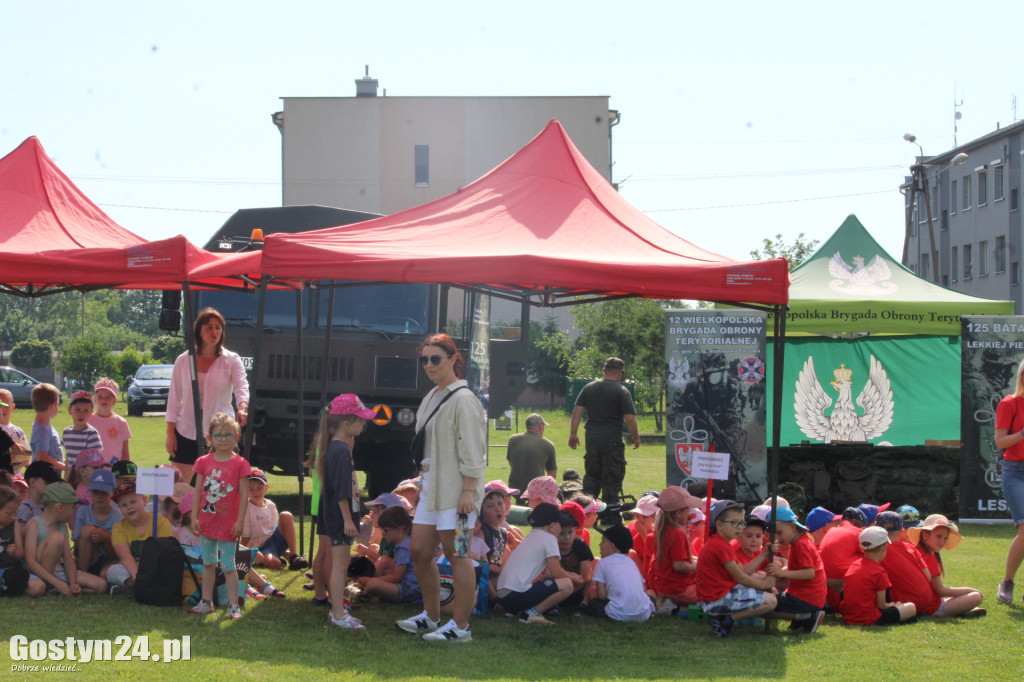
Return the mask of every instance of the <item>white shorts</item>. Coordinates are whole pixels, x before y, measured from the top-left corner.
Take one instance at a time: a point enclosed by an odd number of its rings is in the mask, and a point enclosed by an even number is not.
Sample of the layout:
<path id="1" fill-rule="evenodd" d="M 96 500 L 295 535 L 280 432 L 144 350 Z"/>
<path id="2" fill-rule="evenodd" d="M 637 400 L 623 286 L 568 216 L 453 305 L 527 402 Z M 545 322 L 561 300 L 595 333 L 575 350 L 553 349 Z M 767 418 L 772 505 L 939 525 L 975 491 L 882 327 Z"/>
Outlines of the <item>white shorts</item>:
<path id="1" fill-rule="evenodd" d="M 455 530 L 457 524 L 458 516 L 457 507 L 434 511 L 426 510 L 424 501 L 427 497 L 430 483 L 430 471 L 422 473 L 420 503 L 415 510 L 413 524 L 432 526 L 438 531 Z M 468 514 L 467 527 L 471 535 L 473 531 L 477 516 L 476 510 Z"/>

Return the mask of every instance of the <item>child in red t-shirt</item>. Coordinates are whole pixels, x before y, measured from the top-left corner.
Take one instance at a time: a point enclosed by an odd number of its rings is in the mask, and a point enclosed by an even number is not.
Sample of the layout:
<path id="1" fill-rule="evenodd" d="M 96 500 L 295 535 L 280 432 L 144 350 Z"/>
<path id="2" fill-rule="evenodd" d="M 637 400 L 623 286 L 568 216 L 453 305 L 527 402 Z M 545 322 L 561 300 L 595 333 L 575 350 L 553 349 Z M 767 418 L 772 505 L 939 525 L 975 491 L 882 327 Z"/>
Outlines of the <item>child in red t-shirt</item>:
<path id="1" fill-rule="evenodd" d="M 746 519 L 746 525 L 742 530 L 737 538 L 729 542 L 734 550 L 736 560 L 747 575 L 753 575 L 760 570 L 760 576 L 764 575 L 763 569 L 768 557 L 768 547 L 764 540 L 767 529 L 766 521 L 752 515 Z"/>
<path id="2" fill-rule="evenodd" d="M 974 617 L 986 615 L 985 609 L 979 607 L 983 599 L 982 593 L 974 588 L 966 587 L 949 587 L 944 584 L 944 569 L 940 553 L 942 550 L 951 551 L 959 545 L 962 539 L 956 524 L 939 514 L 935 514 L 926 518 L 922 526 L 907 529 L 909 542 L 916 547 L 928 571 L 931 584 L 937 595 L 947 600 L 943 605 L 946 610 L 952 609 L 956 613 L 947 613 L 943 615 L 961 615 Z"/>
<path id="3" fill-rule="evenodd" d="M 673 612 L 679 607 L 697 603 L 694 571 L 697 567 L 684 527 L 691 508 L 699 504 L 699 500 L 680 486 L 669 486 L 660 493 L 657 504 L 661 511 L 657 518 L 655 532 L 655 549 L 650 561 L 648 579 L 650 587 L 655 593 L 658 613 L 665 615 Z"/>
<path id="4" fill-rule="evenodd" d="M 840 610 L 845 623 L 853 625 L 887 625 L 901 623 L 915 617 L 917 612 L 913 603 L 899 602 L 888 602 L 885 592 L 891 587 L 891 583 L 881 563 L 886 557 L 889 538 L 885 529 L 873 525 L 861 531 L 858 537 L 864 555 L 850 566 L 844 577 L 844 590 Z"/>
<path id="5" fill-rule="evenodd" d="M 784 593 L 778 597 L 778 604 L 771 616 L 792 621 L 790 630 L 802 630 L 810 635 L 816 632 L 824 617 L 827 588 L 824 567 L 815 544 L 805 526 L 799 522 L 796 515 L 790 508 L 778 507 L 775 514 L 776 539 L 790 550 L 787 564 L 784 569 L 772 564 L 768 566 L 767 573 L 778 578 L 788 579 L 788 586 Z"/>
<path id="6" fill-rule="evenodd" d="M 710 517 L 711 533 L 699 556 L 696 573 L 696 587 L 700 607 L 709 617 L 713 637 L 721 638 L 730 635 L 735 620 L 762 616 L 774 610 L 777 604 L 776 596 L 766 592 L 775 586 L 775 577 L 755 578 L 746 574 L 737 562 L 730 541 L 738 537 L 745 524 L 742 505 L 730 500 L 718 500 L 712 508 Z"/>

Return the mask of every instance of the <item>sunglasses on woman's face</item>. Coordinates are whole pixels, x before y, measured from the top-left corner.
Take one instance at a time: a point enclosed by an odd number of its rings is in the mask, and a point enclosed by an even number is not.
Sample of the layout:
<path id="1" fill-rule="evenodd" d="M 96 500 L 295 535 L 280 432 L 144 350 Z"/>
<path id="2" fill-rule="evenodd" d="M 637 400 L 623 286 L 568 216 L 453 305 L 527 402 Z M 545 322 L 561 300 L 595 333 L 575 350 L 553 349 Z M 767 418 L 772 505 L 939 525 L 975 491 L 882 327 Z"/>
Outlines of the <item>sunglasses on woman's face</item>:
<path id="1" fill-rule="evenodd" d="M 440 365 L 442 361 L 446 356 L 438 354 L 433 355 L 423 355 L 419 356 L 420 365 L 426 367 L 429 363 L 435 366 Z"/>

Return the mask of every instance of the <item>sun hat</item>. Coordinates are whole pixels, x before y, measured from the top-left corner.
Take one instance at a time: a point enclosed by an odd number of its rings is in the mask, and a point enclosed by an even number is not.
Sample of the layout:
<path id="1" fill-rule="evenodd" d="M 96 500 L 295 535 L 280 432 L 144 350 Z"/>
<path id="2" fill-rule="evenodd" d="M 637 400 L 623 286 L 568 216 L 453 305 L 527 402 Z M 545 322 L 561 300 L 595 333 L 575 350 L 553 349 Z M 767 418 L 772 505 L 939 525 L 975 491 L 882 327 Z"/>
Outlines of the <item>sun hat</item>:
<path id="1" fill-rule="evenodd" d="M 116 483 L 115 478 L 112 472 L 104 468 L 100 468 L 93 472 L 90 478 L 88 489 L 90 491 L 97 491 L 111 493 L 114 488 Z"/>
<path id="2" fill-rule="evenodd" d="M 340 394 L 332 400 L 328 409 L 328 414 L 341 416 L 346 415 L 354 415 L 366 419 L 373 419 L 376 415 L 376 411 L 366 407 L 356 394 Z"/>
<path id="3" fill-rule="evenodd" d="M 541 476 L 530 481 L 525 492 L 521 495 L 523 499 L 538 499 L 545 503 L 555 506 L 557 511 L 559 487 L 554 478 L 550 476 Z"/>
<path id="4" fill-rule="evenodd" d="M 797 515 L 793 512 L 791 508 L 779 506 L 775 511 L 774 519 L 778 521 L 794 523 L 797 527 L 807 531 L 807 527 L 799 522 Z"/>
<path id="5" fill-rule="evenodd" d="M 581 480 L 581 477 L 577 470 L 571 468 L 567 468 L 563 473 L 563 482 L 568 481 L 572 481 Z"/>
<path id="6" fill-rule="evenodd" d="M 953 550 L 961 543 L 962 539 L 956 524 L 943 515 L 939 514 L 934 514 L 927 517 L 921 526 L 911 528 L 907 529 L 908 538 L 911 543 L 916 545 L 920 543 L 921 534 L 925 531 L 930 531 L 944 527 L 949 529 L 949 536 L 945 545 L 944 550 Z"/>
<path id="7" fill-rule="evenodd" d="M 633 547 L 633 539 L 632 535 L 626 527 L 621 525 L 613 525 L 604 529 L 596 528 L 600 533 L 613 544 L 620 553 L 627 554 Z"/>
<path id="8" fill-rule="evenodd" d="M 505 495 L 510 495 L 519 496 L 522 490 L 510 488 L 503 480 L 494 480 L 485 484 L 485 494 L 495 491 L 499 491 Z"/>
<path id="9" fill-rule="evenodd" d="M 876 516 L 874 524 L 885 529 L 888 532 L 901 531 L 904 527 L 903 518 L 899 513 L 892 511 L 883 511 Z"/>
<path id="10" fill-rule="evenodd" d="M 553 523 L 561 523 L 562 517 L 562 513 L 556 505 L 545 502 L 544 501 L 530 512 L 528 519 L 529 524 L 533 527 L 542 527 L 547 526 Z"/>
<path id="11" fill-rule="evenodd" d="M 903 526 L 906 528 L 911 528 L 920 526 L 922 522 L 921 520 L 920 513 L 916 508 L 910 505 L 902 505 L 895 511 L 900 514 L 903 520 Z"/>
<path id="12" fill-rule="evenodd" d="M 861 548 L 865 551 L 872 551 L 890 543 L 888 533 L 885 529 L 878 526 L 869 526 L 861 531 L 859 535 L 859 541 Z"/>
<path id="13" fill-rule="evenodd" d="M 740 504 L 732 500 L 723 499 L 715 502 L 711 509 L 711 512 L 709 521 L 711 526 L 714 527 L 722 513 L 731 509 L 738 509 L 743 510 L 743 505 Z"/>
<path id="14" fill-rule="evenodd" d="M 109 392 L 116 398 L 119 390 L 118 384 L 113 379 L 107 378 L 102 378 L 98 380 L 94 386 L 93 393 L 95 394 L 102 390 Z"/>
<path id="15" fill-rule="evenodd" d="M 638 512 L 644 516 L 652 516 L 657 512 L 658 508 L 657 503 L 660 496 L 646 493 L 637 501 L 636 510 Z"/>
<path id="16" fill-rule="evenodd" d="M 409 508 L 409 504 L 407 500 L 400 495 L 390 492 L 384 492 L 374 499 L 367 502 L 366 505 L 367 507 L 380 505 L 385 507 L 400 506 L 408 510 Z"/>
<path id="17" fill-rule="evenodd" d="M 584 508 L 584 512 L 588 514 L 591 513 L 599 513 L 604 512 L 607 508 L 607 503 L 602 500 L 596 498 Z"/>
<path id="18" fill-rule="evenodd" d="M 657 501 L 657 506 L 662 510 L 668 512 L 673 512 L 685 508 L 696 508 L 700 506 L 700 500 L 680 486 L 669 486 L 661 491 Z"/>
<path id="19" fill-rule="evenodd" d="M 67 482 L 59 481 L 48 485 L 42 497 L 44 503 L 51 503 L 56 504 L 58 503 L 71 504 L 78 502 L 78 497 L 73 488 Z"/>
<path id="20" fill-rule="evenodd" d="M 843 515 L 835 514 L 823 507 L 819 506 L 813 509 L 807 514 L 805 522 L 809 531 L 813 532 L 822 528 L 832 522 L 841 520 Z"/>
<path id="21" fill-rule="evenodd" d="M 575 526 L 579 528 L 584 526 L 585 514 L 583 507 L 576 502 L 570 501 L 562 504 L 558 509 L 572 517 Z"/>

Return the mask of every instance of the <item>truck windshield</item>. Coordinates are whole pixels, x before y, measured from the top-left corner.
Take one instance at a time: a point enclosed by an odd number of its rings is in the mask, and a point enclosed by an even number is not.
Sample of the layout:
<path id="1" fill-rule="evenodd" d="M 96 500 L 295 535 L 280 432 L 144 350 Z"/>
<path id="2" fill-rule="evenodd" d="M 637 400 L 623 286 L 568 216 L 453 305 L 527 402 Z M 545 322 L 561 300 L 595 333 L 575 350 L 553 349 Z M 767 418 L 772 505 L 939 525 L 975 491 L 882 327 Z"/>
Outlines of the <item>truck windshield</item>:
<path id="1" fill-rule="evenodd" d="M 259 294 L 234 291 L 205 291 L 200 293 L 198 310 L 211 306 L 223 315 L 228 325 L 247 325 L 256 327 L 259 301 Z M 264 317 L 264 326 L 280 328 L 295 328 L 296 318 L 295 309 L 296 293 L 292 290 L 286 291 L 268 291 Z M 302 294 L 303 319 L 305 320 L 308 312 L 309 290 L 304 290 Z"/>
<path id="2" fill-rule="evenodd" d="M 361 329 L 391 333 L 411 333 L 419 335 L 430 333 L 430 284 L 403 283 L 399 284 L 373 284 L 335 287 L 332 327 L 339 329 Z M 325 288 L 318 290 L 319 305 L 318 326 L 326 328 L 329 290 Z"/>

